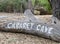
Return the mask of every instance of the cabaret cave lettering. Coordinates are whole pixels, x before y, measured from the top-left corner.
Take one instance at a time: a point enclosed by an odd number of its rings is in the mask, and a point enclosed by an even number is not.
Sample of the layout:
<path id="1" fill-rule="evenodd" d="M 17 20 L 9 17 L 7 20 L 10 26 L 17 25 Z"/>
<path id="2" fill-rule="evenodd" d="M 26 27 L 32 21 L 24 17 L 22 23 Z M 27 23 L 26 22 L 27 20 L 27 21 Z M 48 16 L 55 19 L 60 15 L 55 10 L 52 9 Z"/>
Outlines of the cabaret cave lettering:
<path id="1" fill-rule="evenodd" d="M 50 34 L 51 34 L 51 32 L 53 28 L 52 27 L 48 27 L 43 25 L 37 25 L 37 30 L 39 31 L 40 30 L 42 32 L 46 32 Z"/>
<path id="2" fill-rule="evenodd" d="M 50 34 L 53 28 L 52 27 L 48 27 L 45 25 L 38 24 L 38 25 L 35 23 L 28 23 L 20 22 L 17 22 L 13 23 L 8 23 L 6 27 L 7 28 L 12 29 L 10 28 L 17 29 L 25 29 L 30 30 L 35 29 L 37 31 L 48 33 Z"/>

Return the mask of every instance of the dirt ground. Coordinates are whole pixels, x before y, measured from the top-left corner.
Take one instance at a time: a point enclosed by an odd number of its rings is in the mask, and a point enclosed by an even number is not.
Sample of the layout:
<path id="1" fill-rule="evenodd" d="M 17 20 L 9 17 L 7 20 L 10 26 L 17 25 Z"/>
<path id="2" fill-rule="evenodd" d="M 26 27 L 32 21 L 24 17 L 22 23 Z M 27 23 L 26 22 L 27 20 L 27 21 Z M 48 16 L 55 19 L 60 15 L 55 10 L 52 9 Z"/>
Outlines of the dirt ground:
<path id="1" fill-rule="evenodd" d="M 55 42 L 51 40 L 42 38 L 37 36 L 25 34 L 20 33 L 16 33 L 6 32 L 1 32 L 0 30 L 0 44 L 60 44 L 60 43 Z M 19 14 L 15 13 L 14 14 L 10 13 L 0 13 L 0 16 L 9 16 L 9 18 L 6 18 L 0 19 L 0 23 L 4 22 L 4 19 L 9 20 L 16 20 L 20 18 L 20 14 L 18 13 Z M 45 22 L 50 22 L 51 18 L 51 15 L 41 15 L 43 16 L 40 15 L 35 16 L 39 19 L 43 19 L 42 20 L 44 19 Z M 14 15 L 14 16 L 13 17 L 13 15 Z"/>

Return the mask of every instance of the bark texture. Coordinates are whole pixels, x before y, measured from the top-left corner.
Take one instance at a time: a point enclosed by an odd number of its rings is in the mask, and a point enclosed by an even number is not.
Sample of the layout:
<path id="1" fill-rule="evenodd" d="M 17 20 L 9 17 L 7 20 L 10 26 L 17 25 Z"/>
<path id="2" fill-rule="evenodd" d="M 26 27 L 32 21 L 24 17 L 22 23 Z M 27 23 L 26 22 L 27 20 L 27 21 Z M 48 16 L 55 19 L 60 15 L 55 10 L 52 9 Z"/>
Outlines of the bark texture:
<path id="1" fill-rule="evenodd" d="M 60 0 L 47 0 L 49 1 L 52 8 L 53 14 L 53 16 L 59 19 L 60 21 Z"/>

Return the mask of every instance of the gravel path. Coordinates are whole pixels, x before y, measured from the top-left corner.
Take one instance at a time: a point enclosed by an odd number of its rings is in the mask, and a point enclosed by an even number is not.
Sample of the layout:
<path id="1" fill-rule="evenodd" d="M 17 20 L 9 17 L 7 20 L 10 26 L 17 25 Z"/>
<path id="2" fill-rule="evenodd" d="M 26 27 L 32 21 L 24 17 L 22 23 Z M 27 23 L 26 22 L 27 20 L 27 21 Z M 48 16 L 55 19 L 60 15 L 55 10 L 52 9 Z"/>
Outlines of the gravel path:
<path id="1" fill-rule="evenodd" d="M 18 33 L 14 33 L 4 32 L 0 32 L 0 44 L 60 44 L 60 43 L 57 43 L 53 41 L 39 37 L 31 35 L 24 34 Z"/>

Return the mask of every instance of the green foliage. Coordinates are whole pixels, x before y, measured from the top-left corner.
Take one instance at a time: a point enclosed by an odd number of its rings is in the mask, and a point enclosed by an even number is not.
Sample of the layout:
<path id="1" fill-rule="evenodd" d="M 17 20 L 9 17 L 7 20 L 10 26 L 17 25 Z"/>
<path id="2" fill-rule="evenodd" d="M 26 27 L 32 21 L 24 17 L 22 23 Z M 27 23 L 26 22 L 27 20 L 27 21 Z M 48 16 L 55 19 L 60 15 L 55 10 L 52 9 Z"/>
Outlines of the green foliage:
<path id="1" fill-rule="evenodd" d="M 1 0 L 0 3 L 0 11 L 7 11 L 5 9 L 9 8 L 8 7 L 16 10 L 17 11 L 21 10 L 22 9 L 21 5 L 22 7 L 24 0 L 2 0 L 4 1 Z"/>
<path id="2" fill-rule="evenodd" d="M 33 7 L 35 4 L 35 0 L 32 0 Z"/>
<path id="3" fill-rule="evenodd" d="M 20 11 L 25 10 L 23 9 L 27 8 L 27 1 L 29 0 L 0 0 L 0 11 L 6 11 L 8 7 L 12 8 L 13 10 Z M 50 4 L 49 6 L 48 0 L 32 0 L 33 7 L 34 6 L 39 5 L 40 7 L 40 5 L 44 7 L 46 10 L 50 11 L 51 9 Z"/>
<path id="4" fill-rule="evenodd" d="M 49 3 L 48 0 L 39 0 L 40 3 L 46 10 L 51 11 L 51 8 Z"/>
<path id="5" fill-rule="evenodd" d="M 46 10 L 50 12 L 51 10 L 50 4 L 49 4 L 48 0 L 35 0 L 35 7 L 37 5 L 41 7 L 41 6 L 45 8 Z"/>

